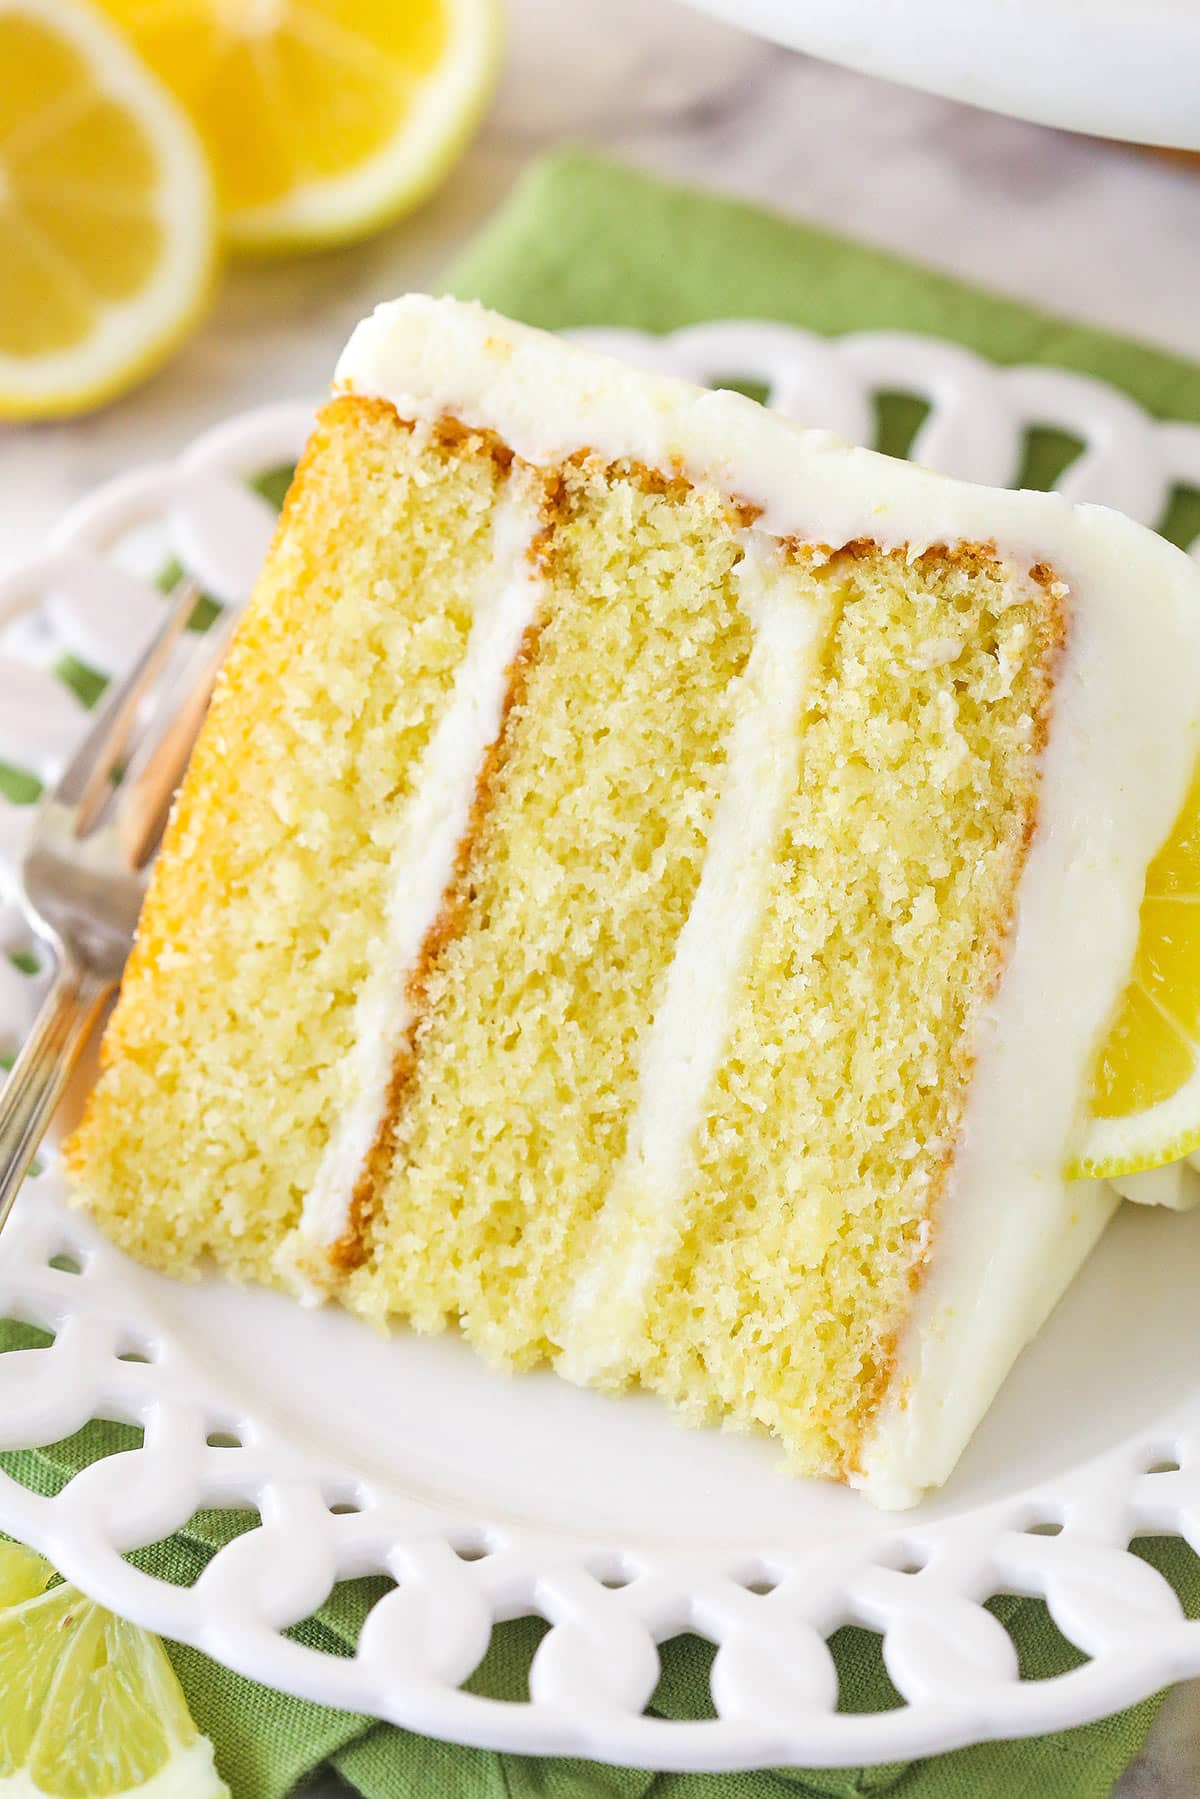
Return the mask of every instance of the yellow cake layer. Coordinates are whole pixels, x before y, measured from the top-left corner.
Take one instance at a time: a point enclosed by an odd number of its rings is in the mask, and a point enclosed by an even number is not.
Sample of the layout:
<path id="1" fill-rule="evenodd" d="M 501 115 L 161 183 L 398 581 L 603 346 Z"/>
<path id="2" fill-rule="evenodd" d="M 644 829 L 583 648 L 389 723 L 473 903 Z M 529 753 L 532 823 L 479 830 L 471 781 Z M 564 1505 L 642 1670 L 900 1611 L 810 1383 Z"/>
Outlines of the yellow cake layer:
<path id="1" fill-rule="evenodd" d="M 298 1215 L 335 1117 L 352 1099 L 345 1081 L 359 991 L 382 945 L 390 883 L 389 849 L 414 770 L 445 703 L 470 627 L 470 593 L 489 567 L 491 513 L 506 474 L 483 438 L 442 441 L 428 426 L 410 430 L 385 403 L 344 398 L 327 406 L 290 494 L 271 553 L 225 668 L 153 878 L 136 945 L 103 1047 L 105 1070 L 67 1155 L 101 1224 L 135 1255 L 174 1272 L 192 1268 L 206 1252 L 239 1275 L 269 1281 L 276 1248 Z"/>

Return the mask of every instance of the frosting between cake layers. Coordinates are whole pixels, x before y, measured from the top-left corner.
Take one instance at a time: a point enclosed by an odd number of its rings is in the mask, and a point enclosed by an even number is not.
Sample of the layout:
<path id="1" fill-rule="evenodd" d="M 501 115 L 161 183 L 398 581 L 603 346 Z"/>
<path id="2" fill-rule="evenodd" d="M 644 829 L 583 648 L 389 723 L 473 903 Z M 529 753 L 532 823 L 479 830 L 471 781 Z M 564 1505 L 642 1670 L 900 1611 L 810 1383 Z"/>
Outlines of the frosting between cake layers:
<path id="1" fill-rule="evenodd" d="M 936 1221 L 932 1263 L 899 1348 L 896 1380 L 862 1455 L 858 1480 L 881 1504 L 908 1504 L 946 1475 L 1024 1341 L 1036 1330 L 1104 1227 L 1116 1198 L 1096 1183 L 1067 1183 L 1060 1174 L 1082 1120 L 1089 1066 L 1132 962 L 1145 869 L 1179 812 L 1200 739 L 1200 641 L 1196 571 L 1180 552 L 1112 512 L 1072 506 L 1055 494 L 997 492 L 956 482 L 779 420 L 742 397 L 632 372 L 471 307 L 413 296 L 381 308 L 357 329 L 338 367 L 340 387 L 386 399 L 407 419 L 455 418 L 494 431 L 524 460 L 544 466 L 580 450 L 676 472 L 759 509 L 760 531 L 834 548 L 861 537 L 914 556 L 933 544 L 996 544 L 1015 576 L 1039 561 L 1052 564 L 1073 595 L 1070 640 L 1060 673 L 1045 760 L 1038 827 L 1020 888 L 1007 968 L 976 1037 L 977 1064 L 962 1136 Z M 1012 1304 L 1013 1291 L 1032 1293 L 1024 1314 Z"/>
<path id="2" fill-rule="evenodd" d="M 475 597 L 472 626 L 446 709 L 429 742 L 392 851 L 393 887 L 386 939 L 358 1005 L 350 1086 L 355 1097 L 334 1130 L 303 1208 L 297 1242 L 284 1246 L 280 1272 L 312 1297 L 313 1249 L 334 1245 L 350 1229 L 352 1196 L 385 1116 L 394 1062 L 415 1017 L 408 983 L 442 908 L 460 844 L 468 828 L 480 765 L 500 729 L 511 664 L 538 609 L 543 586 L 531 559 L 531 547 L 542 522 L 534 493 L 521 496 L 512 485 L 499 501 L 493 524 L 491 558 Z"/>
<path id="3" fill-rule="evenodd" d="M 824 622 L 824 609 L 803 606 L 778 580 L 786 565 L 777 544 L 754 527 L 742 533 L 743 557 L 733 575 L 755 634 L 728 746 L 724 777 L 697 891 L 680 935 L 642 1055 L 638 1104 L 631 1120 L 625 1157 L 595 1222 L 592 1246 L 568 1303 L 559 1373 L 580 1382 L 620 1378 L 626 1370 L 628 1339 L 638 1331 L 647 1294 L 663 1257 L 670 1248 L 692 1168 L 692 1149 L 705 1098 L 727 1042 L 729 1018 L 743 959 L 764 902 L 769 859 L 784 808 L 796 780 L 801 744 L 795 727 L 798 699 L 807 685 Z M 637 1255 L 628 1256 L 629 1224 L 642 1226 Z"/>

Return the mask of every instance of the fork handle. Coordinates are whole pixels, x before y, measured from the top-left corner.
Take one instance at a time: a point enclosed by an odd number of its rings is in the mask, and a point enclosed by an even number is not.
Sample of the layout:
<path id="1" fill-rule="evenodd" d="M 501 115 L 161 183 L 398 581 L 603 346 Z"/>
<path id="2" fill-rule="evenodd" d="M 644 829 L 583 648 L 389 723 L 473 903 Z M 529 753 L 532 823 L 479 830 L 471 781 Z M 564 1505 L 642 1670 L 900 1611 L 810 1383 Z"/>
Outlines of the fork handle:
<path id="1" fill-rule="evenodd" d="M 6 1222 L 17 1194 L 68 1083 L 74 1064 L 98 1011 L 114 983 L 101 981 L 67 961 L 61 963 L 34 1025 L 0 1093 L 0 1230 Z"/>

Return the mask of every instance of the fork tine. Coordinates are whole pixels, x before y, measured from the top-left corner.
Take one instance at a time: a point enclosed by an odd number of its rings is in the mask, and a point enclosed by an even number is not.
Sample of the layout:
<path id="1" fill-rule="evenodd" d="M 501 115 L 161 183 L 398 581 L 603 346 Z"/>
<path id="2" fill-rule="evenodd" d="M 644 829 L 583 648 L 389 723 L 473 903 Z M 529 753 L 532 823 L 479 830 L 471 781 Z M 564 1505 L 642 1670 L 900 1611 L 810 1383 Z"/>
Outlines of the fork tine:
<path id="1" fill-rule="evenodd" d="M 188 581 L 170 596 L 164 622 L 128 677 L 111 692 L 80 749 L 39 809 L 21 866 L 21 900 L 31 924 L 54 955 L 56 973 L 38 1019 L 0 1095 L 0 1229 L 4 1223 L 99 1008 L 118 981 L 135 934 L 138 905 L 145 890 L 143 864 L 159 838 L 169 802 L 198 727 L 227 632 L 218 632 L 181 660 L 188 673 L 171 666 L 172 652 L 191 615 L 198 590 Z M 115 819 L 115 830 L 103 830 L 85 844 L 78 840 L 90 823 L 106 815 Z M 132 744 L 125 780 L 114 789 L 110 778 Z M 151 719 L 140 732 L 139 707 L 151 700 Z"/>
<path id="2" fill-rule="evenodd" d="M 166 617 L 127 677 L 106 696 L 86 737 L 64 771 L 50 797 L 59 804 L 76 810 L 75 833 L 81 836 L 93 820 L 131 736 L 142 701 L 152 689 L 190 618 L 200 591 L 195 582 L 188 579 L 178 584 L 170 597 Z"/>

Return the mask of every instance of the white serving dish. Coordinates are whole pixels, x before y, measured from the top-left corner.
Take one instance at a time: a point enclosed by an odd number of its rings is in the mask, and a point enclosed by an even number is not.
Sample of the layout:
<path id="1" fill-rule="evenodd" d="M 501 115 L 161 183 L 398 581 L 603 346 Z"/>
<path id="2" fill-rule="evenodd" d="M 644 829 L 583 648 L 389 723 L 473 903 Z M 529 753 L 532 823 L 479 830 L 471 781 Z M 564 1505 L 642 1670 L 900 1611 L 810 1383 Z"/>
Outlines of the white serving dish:
<path id="1" fill-rule="evenodd" d="M 1003 5 L 963 5 L 960 0 L 836 0 L 690 0 L 697 8 L 787 45 L 861 71 L 1004 113 L 1084 133 L 1200 151 L 1200 11 L 1188 0 L 1005 0 Z"/>
<path id="2" fill-rule="evenodd" d="M 680 1769 L 866 1763 L 927 1754 L 990 1735 L 1030 1735 L 1104 1715 L 1200 1668 L 1200 1622 L 1186 1621 L 1171 1587 L 1127 1546 L 1137 1532 L 1183 1533 L 1200 1549 L 1200 1315 L 1194 1300 L 1200 1216 L 1127 1207 L 1035 1345 L 1025 1353 L 947 1488 L 911 1514 L 883 1515 L 846 1490 L 786 1478 L 770 1444 L 680 1429 L 655 1401 L 584 1394 L 545 1373 L 509 1381 L 483 1368 L 454 1337 L 380 1339 L 346 1316 L 211 1282 L 177 1287 L 132 1265 L 67 1208 L 52 1157 L 48 1173 L 28 1184 L 0 1244 L 0 1314 L 46 1327 L 52 1347 L 0 1356 L 0 1448 L 45 1446 L 99 1416 L 141 1425 L 144 1447 L 97 1463 L 47 1499 L 0 1475 L 0 1527 L 39 1547 L 94 1597 L 271 1685 L 466 1743 Z M 172 465 L 121 478 L 72 513 L 45 554 L 0 579 L 0 758 L 52 777 L 86 717 L 49 668 L 66 650 L 110 675 L 128 665 L 159 604 L 145 574 L 170 546 L 222 601 L 236 605 L 251 583 L 272 522 L 245 479 L 296 457 L 312 412 L 282 406 L 229 422 Z M 931 406 L 911 453 L 936 467 L 995 483 L 1013 479 L 1030 427 L 1059 428 L 1086 445 L 1059 485 L 1156 523 L 1177 483 L 1200 487 L 1200 429 L 1154 423 L 1126 397 L 1091 380 L 1042 368 L 997 370 L 953 345 L 883 333 L 828 342 L 785 327 L 734 321 L 654 340 L 617 332 L 587 336 L 645 365 L 765 383 L 778 406 L 864 442 L 873 438 L 876 394 L 907 390 Z M 220 1551 L 192 1589 L 167 1585 L 123 1558 L 209 1506 L 256 1507 L 264 1522 Z M 1013 1643 L 983 1601 L 998 1591 L 1038 1594 L 1088 1662 L 1054 1681 L 1020 1682 Z M 659 1674 L 655 1644 L 687 1629 L 712 1638 L 714 1719 L 678 1724 L 641 1715 Z M 354 1658 L 328 1657 L 281 1634 L 320 1605 L 335 1580 L 388 1571 L 398 1585 L 372 1611 Z M 551 1623 L 531 1666 L 529 1703 L 510 1706 L 461 1692 L 497 1621 L 533 1611 Z M 879 1715 L 839 1712 L 829 1633 L 851 1621 L 877 1631 L 901 1705 Z M 40 981 L 0 960 L 0 1051 L 14 1047 L 35 1006 Z M 1 900 L 28 814 L 0 801 L 0 949 L 22 947 L 20 916 Z"/>

